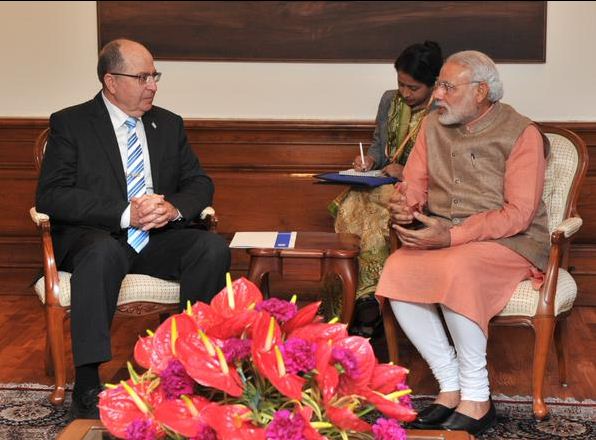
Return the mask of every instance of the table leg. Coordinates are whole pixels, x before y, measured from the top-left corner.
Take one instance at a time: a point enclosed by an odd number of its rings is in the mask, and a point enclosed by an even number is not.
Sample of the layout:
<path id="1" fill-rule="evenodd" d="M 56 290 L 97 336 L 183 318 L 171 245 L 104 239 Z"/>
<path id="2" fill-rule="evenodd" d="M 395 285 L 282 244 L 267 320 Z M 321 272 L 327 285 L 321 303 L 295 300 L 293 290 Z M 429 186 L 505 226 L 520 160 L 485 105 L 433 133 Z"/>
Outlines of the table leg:
<path id="1" fill-rule="evenodd" d="M 342 312 L 341 321 L 349 326 L 352 324 L 355 304 L 355 299 L 357 279 L 357 266 L 356 259 L 332 259 L 327 263 L 331 266 L 327 268 L 338 275 L 342 283 L 342 293 L 343 297 L 342 306 Z"/>
<path id="2" fill-rule="evenodd" d="M 261 257 L 251 256 L 248 275 L 248 279 L 259 287 L 265 298 L 269 299 L 269 272 L 280 272 L 280 259 L 275 257 Z"/>

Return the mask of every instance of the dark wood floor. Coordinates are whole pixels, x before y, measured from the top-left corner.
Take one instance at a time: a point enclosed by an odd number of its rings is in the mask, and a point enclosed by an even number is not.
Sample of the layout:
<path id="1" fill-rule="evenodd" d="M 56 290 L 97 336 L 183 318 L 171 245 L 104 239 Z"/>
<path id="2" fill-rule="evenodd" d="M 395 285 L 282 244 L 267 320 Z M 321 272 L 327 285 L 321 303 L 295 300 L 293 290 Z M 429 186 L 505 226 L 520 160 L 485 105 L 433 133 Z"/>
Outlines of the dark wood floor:
<path id="1" fill-rule="evenodd" d="M 17 382 L 29 382 L 51 384 L 52 380 L 44 374 L 43 357 L 45 334 L 45 324 L 41 306 L 36 297 L 0 295 L 0 383 Z M 553 349 L 550 356 L 545 384 L 545 395 L 549 397 L 572 398 L 580 400 L 596 398 L 596 308 L 578 307 L 573 310 L 569 319 L 567 346 L 568 388 L 559 386 Z M 491 328 L 489 343 L 489 366 L 492 392 L 510 395 L 531 395 L 532 333 L 529 329 L 518 328 L 499 328 Z M 145 334 L 145 329 L 157 327 L 158 322 L 156 318 L 116 319 L 113 328 L 113 360 L 101 367 L 102 380 L 112 382 L 125 376 L 126 361 L 132 358 L 131 351 L 138 334 Z M 410 344 L 405 341 L 400 344 L 401 364 L 411 370 L 409 382 L 416 394 L 432 394 L 436 392 L 436 386 L 428 368 Z M 384 340 L 378 339 L 373 342 L 380 358 L 385 357 Z M 72 368 L 68 377 L 72 381 Z"/>

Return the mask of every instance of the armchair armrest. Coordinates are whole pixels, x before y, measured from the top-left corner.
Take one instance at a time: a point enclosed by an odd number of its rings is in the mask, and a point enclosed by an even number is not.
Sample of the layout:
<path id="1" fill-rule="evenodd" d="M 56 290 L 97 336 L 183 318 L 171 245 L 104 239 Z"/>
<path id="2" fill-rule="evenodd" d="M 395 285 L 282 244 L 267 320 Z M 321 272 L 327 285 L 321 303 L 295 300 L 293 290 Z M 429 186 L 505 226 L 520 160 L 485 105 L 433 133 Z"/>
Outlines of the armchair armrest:
<path id="1" fill-rule="evenodd" d="M 577 232 L 583 224 L 583 220 L 579 217 L 569 217 L 557 226 L 553 232 L 553 236 L 557 232 L 562 232 L 565 238 L 569 238 Z"/>
<path id="2" fill-rule="evenodd" d="M 43 222 L 48 221 L 48 223 L 50 219 L 47 214 L 39 213 L 37 212 L 35 207 L 32 207 L 29 212 L 33 222 L 39 227 L 40 227 Z"/>
<path id="3" fill-rule="evenodd" d="M 201 212 L 199 225 L 205 229 L 211 232 L 217 232 L 217 227 L 219 220 L 217 216 L 213 207 L 208 206 Z"/>
<path id="4" fill-rule="evenodd" d="M 583 222 L 580 217 L 571 217 L 566 219 L 554 229 L 551 235 L 551 244 L 547 269 L 546 268 L 544 283 L 539 292 L 539 297 L 538 308 L 536 312 L 536 316 L 552 316 L 554 313 L 554 307 L 556 291 L 556 287 L 558 282 L 559 269 L 562 264 L 563 255 L 570 239 L 580 228 Z"/>
<path id="5" fill-rule="evenodd" d="M 51 232 L 50 217 L 46 214 L 38 213 L 35 207 L 30 208 L 30 215 L 33 221 L 37 226 L 40 232 L 42 242 L 44 282 L 45 290 L 45 302 L 46 306 L 56 306 L 60 307 L 60 295 L 59 278 L 55 260 Z"/>

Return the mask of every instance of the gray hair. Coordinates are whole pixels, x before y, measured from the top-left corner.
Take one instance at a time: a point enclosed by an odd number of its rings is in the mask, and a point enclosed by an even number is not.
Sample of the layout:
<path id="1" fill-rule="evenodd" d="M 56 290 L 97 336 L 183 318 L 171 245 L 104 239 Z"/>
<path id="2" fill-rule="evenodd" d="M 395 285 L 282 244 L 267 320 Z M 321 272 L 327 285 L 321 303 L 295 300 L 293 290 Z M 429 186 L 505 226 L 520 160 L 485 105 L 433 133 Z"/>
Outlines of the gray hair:
<path id="1" fill-rule="evenodd" d="M 108 73 L 122 70 L 124 68 L 125 62 L 120 51 L 121 43 L 125 40 L 121 39 L 117 39 L 106 44 L 101 50 L 99 54 L 97 69 L 98 78 L 105 87 L 104 76 Z"/>
<path id="2" fill-rule="evenodd" d="M 498 71 L 494 62 L 488 56 L 481 52 L 470 50 L 458 52 L 448 57 L 445 63 L 451 62 L 457 64 L 467 67 L 471 73 L 471 81 L 485 82 L 489 88 L 488 98 L 490 102 L 497 102 L 502 98 L 504 93 L 502 81 L 500 79 Z"/>

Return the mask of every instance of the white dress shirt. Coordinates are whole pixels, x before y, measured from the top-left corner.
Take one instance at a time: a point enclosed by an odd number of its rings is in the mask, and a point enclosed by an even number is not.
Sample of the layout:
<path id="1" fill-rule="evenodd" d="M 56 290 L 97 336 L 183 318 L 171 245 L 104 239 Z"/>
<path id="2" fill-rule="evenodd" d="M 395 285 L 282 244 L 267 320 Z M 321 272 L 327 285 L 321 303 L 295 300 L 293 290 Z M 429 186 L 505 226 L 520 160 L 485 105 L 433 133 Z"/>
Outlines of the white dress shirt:
<path id="1" fill-rule="evenodd" d="M 123 173 L 126 174 L 128 154 L 128 128 L 125 123 L 129 116 L 124 112 L 108 100 L 102 92 L 102 97 L 107 108 L 115 133 L 119 148 L 123 166 Z M 145 131 L 142 119 L 138 118 L 135 130 L 140 142 L 143 153 L 145 182 L 147 194 L 153 194 L 153 184 L 151 171 L 150 160 Z M 120 226 L 124 229 L 130 227 L 130 203 L 121 216 Z"/>

